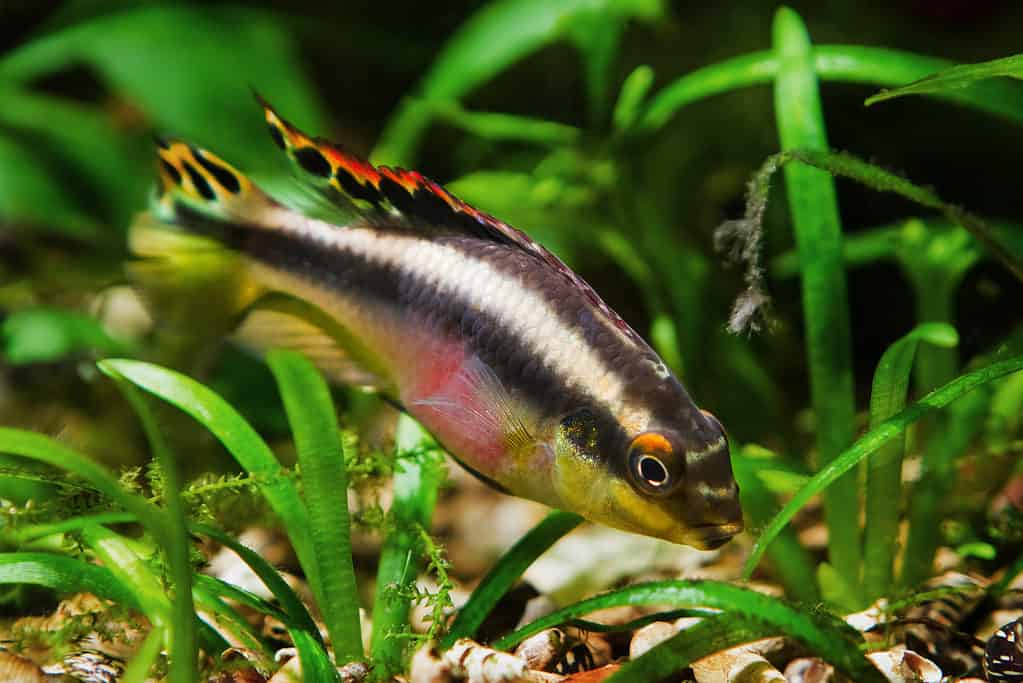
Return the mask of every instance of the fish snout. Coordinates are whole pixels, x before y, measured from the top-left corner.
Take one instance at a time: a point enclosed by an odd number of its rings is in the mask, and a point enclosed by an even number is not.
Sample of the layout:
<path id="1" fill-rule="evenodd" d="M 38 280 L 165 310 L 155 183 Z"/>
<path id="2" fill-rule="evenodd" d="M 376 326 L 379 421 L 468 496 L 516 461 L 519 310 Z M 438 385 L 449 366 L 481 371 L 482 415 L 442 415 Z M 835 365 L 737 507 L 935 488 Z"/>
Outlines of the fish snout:
<path id="1" fill-rule="evenodd" d="M 718 547 L 743 530 L 743 518 L 738 486 L 734 478 L 727 441 L 722 434 L 720 441 L 703 450 L 687 453 L 685 505 L 690 528 L 698 547 Z"/>

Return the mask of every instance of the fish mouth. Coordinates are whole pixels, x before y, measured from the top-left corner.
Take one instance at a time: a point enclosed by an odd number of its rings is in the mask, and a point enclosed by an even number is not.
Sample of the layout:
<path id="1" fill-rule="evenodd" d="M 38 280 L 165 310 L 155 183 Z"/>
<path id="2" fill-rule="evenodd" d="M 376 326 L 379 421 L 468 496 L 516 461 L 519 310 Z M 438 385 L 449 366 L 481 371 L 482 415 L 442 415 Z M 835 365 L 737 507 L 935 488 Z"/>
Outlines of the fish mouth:
<path id="1" fill-rule="evenodd" d="M 713 550 L 722 546 L 743 530 L 743 522 L 734 522 L 725 524 L 700 526 L 691 529 L 691 537 L 687 542 L 697 548 L 703 550 Z"/>

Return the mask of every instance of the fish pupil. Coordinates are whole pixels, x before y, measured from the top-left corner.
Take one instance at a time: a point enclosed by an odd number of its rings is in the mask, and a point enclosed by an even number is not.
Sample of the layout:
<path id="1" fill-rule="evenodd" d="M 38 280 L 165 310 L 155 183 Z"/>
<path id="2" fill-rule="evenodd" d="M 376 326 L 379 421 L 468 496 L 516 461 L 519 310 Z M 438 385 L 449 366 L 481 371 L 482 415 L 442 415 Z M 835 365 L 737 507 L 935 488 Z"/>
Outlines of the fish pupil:
<path id="1" fill-rule="evenodd" d="M 661 486 L 667 481 L 668 475 L 666 468 L 660 460 L 652 456 L 644 455 L 640 460 L 639 465 L 640 475 L 650 484 L 654 486 Z"/>

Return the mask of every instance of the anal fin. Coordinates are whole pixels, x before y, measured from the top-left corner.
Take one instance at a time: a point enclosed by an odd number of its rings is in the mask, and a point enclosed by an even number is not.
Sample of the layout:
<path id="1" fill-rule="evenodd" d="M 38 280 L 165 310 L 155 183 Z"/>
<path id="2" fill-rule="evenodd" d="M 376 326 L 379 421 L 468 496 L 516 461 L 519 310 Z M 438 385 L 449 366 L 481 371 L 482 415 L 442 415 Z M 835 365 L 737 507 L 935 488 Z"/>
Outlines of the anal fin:
<path id="1" fill-rule="evenodd" d="M 348 336 L 337 322 L 318 308 L 301 300 L 275 293 L 265 296 L 250 307 L 233 336 L 242 346 L 263 350 L 286 348 L 302 353 L 332 381 L 345 385 L 385 392 L 390 389 L 389 384 L 382 375 L 353 357 L 344 343 Z"/>

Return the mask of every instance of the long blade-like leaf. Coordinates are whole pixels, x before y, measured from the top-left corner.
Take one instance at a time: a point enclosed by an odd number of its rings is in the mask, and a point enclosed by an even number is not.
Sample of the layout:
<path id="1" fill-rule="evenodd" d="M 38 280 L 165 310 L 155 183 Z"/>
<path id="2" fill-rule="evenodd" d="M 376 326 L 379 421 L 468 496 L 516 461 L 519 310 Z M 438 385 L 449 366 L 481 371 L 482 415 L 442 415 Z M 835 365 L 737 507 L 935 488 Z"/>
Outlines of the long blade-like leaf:
<path id="1" fill-rule="evenodd" d="M 744 566 L 744 575 L 748 578 L 759 562 L 766 547 L 780 531 L 809 500 L 886 443 L 901 434 L 912 424 L 925 415 L 945 406 L 981 385 L 1003 376 L 1023 369 L 1023 356 L 1002 361 L 963 375 L 933 391 L 919 401 L 869 431 L 844 452 L 816 474 L 785 506 L 762 533 Z"/>
<path id="2" fill-rule="evenodd" d="M 513 646 L 531 635 L 600 609 L 626 605 L 640 606 L 667 605 L 678 607 L 709 607 L 723 610 L 735 617 L 768 624 L 828 661 L 852 679 L 861 682 L 879 682 L 885 680 L 863 655 L 859 648 L 861 636 L 842 621 L 825 613 L 801 610 L 781 600 L 730 584 L 712 581 L 663 581 L 630 586 L 582 601 L 556 611 L 496 641 L 493 646 L 497 649 L 505 649 Z"/>
<path id="3" fill-rule="evenodd" d="M 294 436 L 303 482 L 304 496 L 308 511 L 311 537 L 321 588 L 320 603 L 337 661 L 343 663 L 363 659 L 357 588 L 351 550 L 348 504 L 348 481 L 337 418 L 328 386 L 312 364 L 295 351 L 277 350 L 267 354 L 267 361 L 276 378 Z"/>
<path id="4" fill-rule="evenodd" d="M 886 594 L 891 586 L 895 545 L 891 540 L 898 536 L 899 513 L 901 504 L 903 448 L 902 440 L 896 439 L 878 450 L 877 454 L 868 461 L 865 502 L 866 520 L 864 535 L 863 596 L 868 603 Z M 905 407 L 911 371 L 918 344 L 924 342 L 947 348 L 954 347 L 958 342 L 958 335 L 953 327 L 939 323 L 924 323 L 892 344 L 884 353 L 875 372 L 870 403 L 870 426 L 875 427 Z"/>
<path id="5" fill-rule="evenodd" d="M 842 261 L 842 230 L 833 178 L 826 172 L 800 164 L 788 164 L 784 169 L 790 211 L 801 263 L 807 359 L 810 373 L 811 396 L 816 419 L 816 442 L 822 467 L 837 457 L 853 440 L 855 410 L 852 376 L 851 341 L 845 272 Z M 775 107 L 782 150 L 803 149 L 827 151 L 828 144 L 809 37 L 802 21 L 794 11 L 783 7 L 775 14 L 774 41 L 779 66 L 775 86 Z M 851 475 L 837 482 L 825 495 L 824 506 L 829 528 L 829 559 L 846 581 L 857 586 L 860 560 L 859 526 L 848 522 L 859 518 L 859 501 L 856 478 Z"/>
<path id="6" fill-rule="evenodd" d="M 501 557 L 476 588 L 466 603 L 460 610 L 442 643 L 442 648 L 449 648 L 460 638 L 474 636 L 476 631 L 500 600 L 531 564 L 554 543 L 582 522 L 582 517 L 573 513 L 554 511 L 532 529 Z"/>
<path id="7" fill-rule="evenodd" d="M 189 414 L 215 435 L 240 464 L 260 482 L 260 488 L 272 508 L 281 519 L 295 548 L 297 554 L 315 593 L 319 594 L 319 578 L 310 536 L 308 513 L 292 480 L 285 475 L 280 464 L 266 443 L 234 408 L 209 388 L 190 378 L 168 369 L 140 361 L 119 359 L 102 361 L 102 368 L 117 373 L 144 390 L 161 398 Z"/>
<path id="8" fill-rule="evenodd" d="M 86 592 L 138 610 L 141 606 L 131 587 L 121 582 L 109 569 L 68 557 L 43 553 L 18 552 L 14 553 L 0 553 L 0 584 L 28 584 L 44 586 L 63 593 Z"/>
<path id="9" fill-rule="evenodd" d="M 962 89 L 976 81 L 999 77 L 1023 78 L 1023 54 L 980 63 L 957 65 L 900 87 L 882 91 L 868 98 L 865 103 L 868 107 L 875 103 L 907 95 L 931 94 Z"/>

